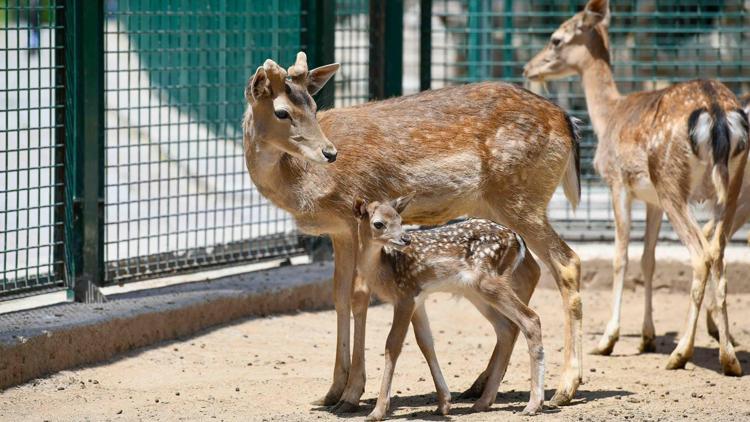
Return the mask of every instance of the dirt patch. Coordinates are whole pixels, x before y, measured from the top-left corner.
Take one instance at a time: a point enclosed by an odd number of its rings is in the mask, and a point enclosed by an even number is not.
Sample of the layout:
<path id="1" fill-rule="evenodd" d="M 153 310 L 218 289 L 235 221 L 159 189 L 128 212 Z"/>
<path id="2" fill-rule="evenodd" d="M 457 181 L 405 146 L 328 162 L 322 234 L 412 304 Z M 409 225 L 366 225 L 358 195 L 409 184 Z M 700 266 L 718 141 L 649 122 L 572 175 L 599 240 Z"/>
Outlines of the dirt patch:
<path id="1" fill-rule="evenodd" d="M 328 311 L 243 320 L 184 340 L 168 342 L 127 354 L 103 364 L 60 373 L 0 392 L 0 420 L 202 420 L 214 417 L 218 420 L 335 420 L 339 417 L 309 403 L 325 393 L 332 371 L 335 337 L 335 313 Z M 656 354 L 637 355 L 642 309 L 641 288 L 635 294 L 625 294 L 621 338 L 612 357 L 584 356 L 584 382 L 572 406 L 550 410 L 532 420 L 740 420 L 750 418 L 750 377 L 729 378 L 719 374 L 718 345 L 705 334 L 705 326 L 700 324 L 695 357 L 686 370 L 668 371 L 663 368 L 685 316 L 687 296 L 659 290 L 655 296 L 655 322 L 658 336 Z M 487 362 L 495 340 L 488 325 L 466 300 L 456 302 L 445 295 L 435 295 L 428 304 L 438 355 L 450 388 L 457 393 L 468 387 Z M 410 333 L 394 377 L 393 419 L 440 419 L 431 414 L 437 402 L 428 369 Z M 511 363 L 491 412 L 476 414 L 468 413 L 472 402 L 455 400 L 451 414 L 455 420 L 522 419 L 518 414 L 528 397 L 528 360 L 523 339 L 517 343 Z M 539 289 L 531 301 L 542 317 L 547 358 L 547 399 L 551 396 L 561 370 L 563 331 L 559 296 L 555 290 Z M 367 360 L 368 382 L 358 419 L 371 410 L 380 380 L 384 339 L 390 324 L 391 307 L 373 306 L 369 315 Z M 584 291 L 584 350 L 593 347 L 609 316 L 609 294 L 601 291 Z M 750 371 L 750 326 L 742 322 L 750 319 L 750 295 L 740 294 L 729 297 L 732 333 L 742 345 L 737 351 L 745 372 Z"/>

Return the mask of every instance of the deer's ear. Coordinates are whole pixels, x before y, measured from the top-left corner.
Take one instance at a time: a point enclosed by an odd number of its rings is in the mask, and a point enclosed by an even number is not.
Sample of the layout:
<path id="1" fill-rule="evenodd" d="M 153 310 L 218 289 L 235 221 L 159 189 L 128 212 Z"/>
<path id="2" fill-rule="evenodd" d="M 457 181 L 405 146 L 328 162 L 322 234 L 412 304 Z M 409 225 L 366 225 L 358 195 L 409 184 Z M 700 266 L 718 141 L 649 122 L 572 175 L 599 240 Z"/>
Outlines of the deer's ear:
<path id="1" fill-rule="evenodd" d="M 393 200 L 390 205 L 400 214 L 403 212 L 415 196 L 415 192 L 411 192 L 411 193 Z"/>
<path id="2" fill-rule="evenodd" d="M 309 73 L 307 79 L 307 90 L 310 95 L 314 95 L 322 89 L 325 84 L 329 81 L 340 68 L 340 64 L 336 63 L 333 63 L 313 69 Z"/>
<path id="3" fill-rule="evenodd" d="M 257 68 L 256 72 L 250 79 L 245 89 L 245 97 L 247 102 L 257 101 L 265 97 L 272 97 L 271 83 L 263 67 L 262 66 Z"/>
<path id="4" fill-rule="evenodd" d="M 364 199 L 360 198 L 356 198 L 353 204 L 352 210 L 354 214 L 357 219 L 363 219 L 368 215 L 367 208 L 367 203 Z"/>
<path id="5" fill-rule="evenodd" d="M 602 22 L 608 25 L 610 13 L 609 12 L 609 4 L 608 0 L 589 0 L 585 7 L 581 21 L 578 26 L 579 29 L 586 32 Z"/>

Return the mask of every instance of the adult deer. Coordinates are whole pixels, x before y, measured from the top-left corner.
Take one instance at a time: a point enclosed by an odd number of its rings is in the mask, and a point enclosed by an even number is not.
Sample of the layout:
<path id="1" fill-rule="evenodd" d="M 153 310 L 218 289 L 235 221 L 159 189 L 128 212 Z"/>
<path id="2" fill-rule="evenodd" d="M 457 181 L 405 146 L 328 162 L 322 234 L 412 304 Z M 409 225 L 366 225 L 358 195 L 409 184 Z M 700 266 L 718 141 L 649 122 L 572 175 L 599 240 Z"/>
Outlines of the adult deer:
<path id="1" fill-rule="evenodd" d="M 350 211 L 355 195 L 372 201 L 398 197 L 413 191 L 419 192 L 403 217 L 407 224 L 438 224 L 462 215 L 482 217 L 503 223 L 525 238 L 530 249 L 550 268 L 561 294 L 566 331 L 563 375 L 551 404 L 567 404 L 576 392 L 581 376 L 581 302 L 579 293 L 580 259 L 548 224 L 546 207 L 557 185 L 562 182 L 566 196 L 575 207 L 580 197 L 577 126 L 559 106 L 518 86 L 501 83 L 483 83 L 453 87 L 351 107 L 317 113 L 313 96 L 339 69 L 336 63 L 308 71 L 304 52 L 287 72 L 269 59 L 251 77 L 244 93 L 249 104 L 243 119 L 245 157 L 250 176 L 262 194 L 294 217 L 300 230 L 312 234 L 329 234 L 335 252 L 334 301 L 337 314 L 337 343 L 333 385 L 320 403 L 326 405 L 337 404 L 333 411 L 355 410 L 365 387 L 364 328 L 370 293 L 365 283 L 355 276 L 357 221 Z M 511 322 L 503 317 L 501 327 L 505 341 L 497 347 L 487 368 L 466 394 L 480 394 L 496 361 L 504 372 L 518 331 Z M 350 365 L 350 311 L 354 314 L 354 349 Z M 513 285 L 520 297 L 530 298 L 528 286 Z"/>
<path id="2" fill-rule="evenodd" d="M 710 294 L 707 303 L 712 315 L 719 320 L 720 358 L 725 374 L 740 375 L 742 371 L 729 338 L 723 256 L 726 239 L 733 233 L 735 218 L 748 218 L 735 213 L 747 157 L 748 126 L 747 117 L 733 93 L 718 82 L 701 80 L 677 84 L 662 90 L 621 95 L 614 81 L 610 62 L 608 28 L 610 17 L 608 0 L 590 0 L 583 10 L 566 21 L 552 34 L 549 44 L 525 66 L 524 73 L 529 80 L 554 79 L 573 74 L 581 75 L 588 110 L 599 141 L 593 165 L 611 189 L 616 228 L 615 238 L 613 315 L 601 340 L 594 353 L 609 354 L 619 336 L 619 321 L 623 284 L 626 271 L 632 198 L 647 202 L 647 224 L 642 265 L 645 283 L 646 298 L 641 351 L 654 350 L 654 329 L 651 314 L 651 283 L 654 265 L 654 249 L 663 211 L 667 215 L 675 230 L 690 252 L 693 272 L 690 307 L 684 332 L 667 365 L 668 369 L 682 368 L 693 354 L 695 328 L 708 277 L 711 271 L 711 288 L 716 294 Z M 713 212 L 713 223 L 702 232 L 688 206 L 690 201 L 707 201 Z"/>

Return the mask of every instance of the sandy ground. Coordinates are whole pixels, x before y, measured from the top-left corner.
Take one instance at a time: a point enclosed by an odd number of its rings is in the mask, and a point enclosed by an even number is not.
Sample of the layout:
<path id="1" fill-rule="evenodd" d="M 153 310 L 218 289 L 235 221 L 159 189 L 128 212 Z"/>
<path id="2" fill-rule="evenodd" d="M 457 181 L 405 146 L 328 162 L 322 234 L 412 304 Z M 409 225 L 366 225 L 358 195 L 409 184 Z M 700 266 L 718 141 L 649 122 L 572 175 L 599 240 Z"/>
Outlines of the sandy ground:
<path id="1" fill-rule="evenodd" d="M 0 421 L 133 420 L 333 420 L 339 417 L 310 403 L 326 392 L 332 368 L 335 312 L 327 311 L 245 320 L 189 338 L 144 349 L 95 366 L 66 371 L 0 393 Z M 676 332 L 681 328 L 687 304 L 686 294 L 658 292 L 655 297 L 655 320 L 658 337 L 658 353 L 637 356 L 642 307 L 640 291 L 626 293 L 620 341 L 613 357 L 584 356 L 584 382 L 572 406 L 548 410 L 530 420 L 750 420 L 750 377 L 728 378 L 719 374 L 718 345 L 706 334 L 702 317 L 694 358 L 685 371 L 666 371 L 663 367 L 675 343 Z M 494 342 L 489 326 L 465 299 L 457 302 L 444 294 L 429 298 L 428 306 L 443 371 L 454 395 L 468 387 L 487 362 Z M 436 401 L 429 372 L 410 332 L 394 377 L 393 419 L 443 419 L 432 414 Z M 470 401 L 454 400 L 450 419 L 472 421 L 496 419 L 522 419 L 518 414 L 528 397 L 528 360 L 523 339 L 517 343 L 509 369 L 491 412 L 470 414 Z M 548 361 L 547 398 L 551 396 L 559 374 L 562 357 L 562 322 L 559 297 L 555 290 L 538 289 L 531 304 L 541 315 Z M 384 339 L 390 324 L 391 306 L 382 305 L 371 308 L 368 329 L 368 381 L 360 413 L 345 416 L 360 419 L 371 410 L 379 383 Z M 609 313 L 608 291 L 584 291 L 584 348 L 589 351 L 604 327 Z M 742 345 L 737 352 L 746 373 L 750 370 L 750 324 L 750 294 L 740 294 L 729 297 L 733 334 Z"/>

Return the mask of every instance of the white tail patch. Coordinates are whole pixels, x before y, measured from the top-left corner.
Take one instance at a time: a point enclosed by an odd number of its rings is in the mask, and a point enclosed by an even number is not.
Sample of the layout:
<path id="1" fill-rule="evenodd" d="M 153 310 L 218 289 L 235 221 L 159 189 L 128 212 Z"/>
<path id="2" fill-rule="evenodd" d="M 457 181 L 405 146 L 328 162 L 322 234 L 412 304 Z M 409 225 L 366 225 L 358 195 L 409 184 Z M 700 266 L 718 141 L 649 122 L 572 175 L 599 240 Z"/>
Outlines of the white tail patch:
<path id="1" fill-rule="evenodd" d="M 698 156 L 702 160 L 709 160 L 711 156 L 711 134 L 714 121 L 710 114 L 706 111 L 703 111 L 699 116 L 694 126 L 690 132 L 690 136 L 694 142 L 694 146 Z"/>
<path id="2" fill-rule="evenodd" d="M 731 111 L 727 113 L 727 122 L 729 127 L 730 145 L 731 145 L 730 154 L 732 154 L 739 149 L 739 150 L 743 150 L 747 147 L 748 141 L 748 134 L 746 130 L 746 126 L 745 117 L 739 111 Z"/>
<path id="3" fill-rule="evenodd" d="M 562 186 L 565 195 L 574 210 L 579 206 L 581 192 L 579 171 L 580 159 L 580 147 L 581 135 L 580 128 L 583 122 L 579 119 L 568 115 L 574 143 L 572 152 L 569 156 L 567 167 L 562 180 Z"/>
<path id="4" fill-rule="evenodd" d="M 525 258 L 526 252 L 526 246 L 524 240 L 516 232 L 514 234 L 519 245 L 519 249 L 514 261 L 513 266 L 513 270 L 514 272 Z"/>

